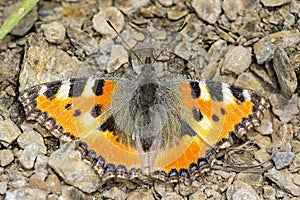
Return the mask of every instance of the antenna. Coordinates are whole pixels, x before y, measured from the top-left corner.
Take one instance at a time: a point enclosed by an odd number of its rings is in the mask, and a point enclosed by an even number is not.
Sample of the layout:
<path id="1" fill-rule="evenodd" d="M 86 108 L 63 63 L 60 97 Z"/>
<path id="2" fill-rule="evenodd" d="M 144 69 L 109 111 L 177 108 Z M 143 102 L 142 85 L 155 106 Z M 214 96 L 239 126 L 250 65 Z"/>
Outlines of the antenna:
<path id="1" fill-rule="evenodd" d="M 132 52 L 138 60 L 140 63 L 140 64 L 144 65 L 144 64 L 137 54 L 133 51 L 133 50 L 129 45 L 123 38 L 111 23 L 111 22 L 107 20 L 106 22 L 108 23 L 108 24 L 115 32 L 125 45 L 129 48 L 130 52 Z"/>

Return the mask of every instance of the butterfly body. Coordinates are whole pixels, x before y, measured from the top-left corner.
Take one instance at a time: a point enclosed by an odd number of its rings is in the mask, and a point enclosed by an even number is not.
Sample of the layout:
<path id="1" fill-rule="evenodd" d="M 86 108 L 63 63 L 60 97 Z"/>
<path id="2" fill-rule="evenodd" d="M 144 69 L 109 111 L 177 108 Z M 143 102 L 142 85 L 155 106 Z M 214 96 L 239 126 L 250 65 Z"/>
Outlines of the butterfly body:
<path id="1" fill-rule="evenodd" d="M 96 77 L 80 78 L 43 84 L 28 89 L 21 93 L 20 100 L 24 107 L 28 119 L 37 121 L 51 131 L 53 135 L 62 139 L 81 141 L 79 149 L 84 157 L 88 158 L 103 180 L 117 177 L 133 179 L 143 175 L 149 175 L 155 178 L 172 182 L 183 181 L 196 177 L 206 166 L 210 165 L 210 149 L 232 134 L 242 137 L 251 127 L 259 125 L 264 111 L 268 108 L 268 104 L 264 98 L 249 90 L 223 83 L 205 80 L 197 80 L 185 78 L 174 77 L 167 75 L 159 77 L 151 66 L 147 63 L 139 76 L 135 79 L 131 79 L 108 77 Z"/>

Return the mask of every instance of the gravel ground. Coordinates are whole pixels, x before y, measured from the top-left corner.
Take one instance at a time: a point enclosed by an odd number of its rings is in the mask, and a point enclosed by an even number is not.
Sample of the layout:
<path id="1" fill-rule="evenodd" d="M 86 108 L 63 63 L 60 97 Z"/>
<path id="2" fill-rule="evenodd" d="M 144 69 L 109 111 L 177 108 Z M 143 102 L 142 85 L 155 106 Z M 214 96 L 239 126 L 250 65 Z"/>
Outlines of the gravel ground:
<path id="1" fill-rule="evenodd" d="M 97 0 L 69 0 L 41 1 L 0 44 L 0 199 L 150 199 L 285 199 L 300 199 L 300 84 L 300 1 L 292 0 L 194 0 L 190 1 L 168 0 L 151 1 L 147 0 L 131 0 L 125 1 Z M 231 83 L 254 90 L 268 98 L 271 108 L 267 111 L 260 127 L 247 133 L 247 137 L 251 143 L 239 148 L 230 149 L 220 156 L 211 170 L 188 187 L 180 184 L 174 185 L 157 181 L 152 184 L 115 183 L 95 184 L 98 179 L 93 170 L 80 159 L 71 143 L 64 144 L 36 123 L 25 121 L 23 108 L 17 100 L 19 92 L 29 87 L 40 83 L 83 76 L 110 74 L 117 76 L 128 74 L 131 68 L 127 59 L 132 58 L 133 71 L 139 72 L 141 69 L 134 57 L 130 56 L 126 45 L 106 23 L 108 18 L 126 42 L 143 60 L 143 53 L 148 51 L 157 52 L 167 49 L 163 62 L 158 62 L 160 70 Z M 0 2 L 0 23 L 1 25 L 18 3 L 14 0 L 7 2 Z"/>

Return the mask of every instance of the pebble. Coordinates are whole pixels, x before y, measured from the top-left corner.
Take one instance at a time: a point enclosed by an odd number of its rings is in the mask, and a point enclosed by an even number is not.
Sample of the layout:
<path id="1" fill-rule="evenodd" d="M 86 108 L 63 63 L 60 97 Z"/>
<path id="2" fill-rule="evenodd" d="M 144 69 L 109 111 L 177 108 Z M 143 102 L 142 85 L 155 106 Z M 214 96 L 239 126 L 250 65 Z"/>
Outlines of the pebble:
<path id="1" fill-rule="evenodd" d="M 172 6 L 173 4 L 173 0 L 159 0 L 159 3 L 166 7 Z"/>
<path id="2" fill-rule="evenodd" d="M 9 169 L 7 170 L 6 171 L 9 177 L 10 183 L 9 183 L 11 187 L 16 188 L 20 188 L 25 186 L 28 185 L 27 179 L 21 172 L 14 170 Z"/>
<path id="3" fill-rule="evenodd" d="M 300 33 L 294 30 L 282 30 L 282 31 L 266 35 L 256 43 L 254 45 L 254 51 L 258 64 L 261 64 L 273 58 L 273 53 L 275 49 L 277 46 L 284 49 L 284 48 L 289 47 L 295 47 L 300 41 Z"/>
<path id="4" fill-rule="evenodd" d="M 37 6 L 34 6 L 29 13 L 24 16 L 18 23 L 10 32 L 10 34 L 17 36 L 22 36 L 26 34 L 34 25 L 36 22 L 38 18 Z M 15 3 L 17 4 L 13 4 L 7 8 L 6 8 L 1 11 L 5 13 L 3 14 L 6 16 L 8 16 L 4 18 L 6 18 L 12 13 L 15 8 L 21 4 L 19 3 Z"/>
<path id="5" fill-rule="evenodd" d="M 129 57 L 128 51 L 121 45 L 113 45 L 111 49 L 111 54 L 109 59 L 107 63 L 107 67 L 106 69 L 108 73 L 114 72 L 115 71 L 120 68 L 123 64 L 128 63 Z"/>
<path id="6" fill-rule="evenodd" d="M 0 120 L 0 130 L 1 132 L 0 137 L 0 141 L 3 146 L 8 147 L 18 136 L 22 134 L 18 127 L 9 119 L 7 119 L 3 121 Z"/>
<path id="7" fill-rule="evenodd" d="M 264 163 L 270 160 L 271 160 L 271 155 L 264 149 L 260 149 L 256 151 L 255 150 L 254 155 L 255 159 L 259 161 L 259 163 Z"/>
<path id="8" fill-rule="evenodd" d="M 7 191 L 5 198 L 5 200 L 22 199 L 34 200 L 35 199 L 42 200 L 46 200 L 47 198 L 47 192 L 39 189 L 27 187 L 22 187 L 24 188 L 12 189 Z"/>
<path id="9" fill-rule="evenodd" d="M 62 193 L 61 196 L 57 199 L 66 200 L 82 200 L 87 199 L 86 195 L 82 192 L 76 188 L 68 186 L 62 186 L 61 191 L 62 189 Z"/>
<path id="10" fill-rule="evenodd" d="M 235 20 L 237 17 L 238 11 L 238 7 L 239 7 L 241 3 L 240 1 L 232 0 L 224 0 L 222 3 L 222 8 L 226 16 L 229 20 Z"/>
<path id="11" fill-rule="evenodd" d="M 112 187 L 112 188 L 104 192 L 103 191 L 103 196 L 106 198 L 116 199 L 120 200 L 124 200 L 127 199 L 127 194 L 123 192 L 123 191 L 116 187 Z"/>
<path id="12" fill-rule="evenodd" d="M 26 146 L 18 158 L 18 159 L 20 163 L 25 169 L 29 169 L 33 168 L 36 158 L 39 153 L 46 153 L 46 149 L 41 149 L 41 146 L 37 143 L 33 143 L 31 144 Z"/>
<path id="13" fill-rule="evenodd" d="M 155 199 L 151 193 L 147 192 L 141 192 L 134 191 L 130 193 L 129 192 L 127 200 L 155 200 Z"/>
<path id="14" fill-rule="evenodd" d="M 269 99 L 273 113 L 279 117 L 281 121 L 282 122 L 286 123 L 290 121 L 293 117 L 299 113 L 299 108 L 298 110 L 297 104 L 298 98 L 296 94 L 293 95 L 291 99 L 289 99 L 285 98 L 282 94 L 276 93 L 278 94 L 271 94 L 269 98 Z"/>
<path id="15" fill-rule="evenodd" d="M 265 91 L 264 90 L 262 82 L 252 73 L 246 72 L 244 72 L 240 74 L 234 83 L 234 84 L 242 87 L 245 88 L 251 89 L 261 94 L 264 94 Z"/>
<path id="16" fill-rule="evenodd" d="M 33 131 L 33 126 L 21 126 L 22 130 L 23 130 L 23 134 L 20 135 L 17 140 L 18 144 L 22 149 L 27 148 L 25 147 L 34 143 L 38 144 L 40 147 L 39 149 L 41 154 L 46 154 L 46 147 L 44 143 L 43 137 L 37 132 L 34 129 Z"/>
<path id="17" fill-rule="evenodd" d="M 47 43 L 42 40 L 39 36 L 32 34 L 28 38 L 28 44 L 25 50 L 25 54 L 22 67 L 19 78 L 20 86 L 19 90 L 21 91 L 34 85 L 47 82 L 67 79 L 72 77 L 76 77 L 79 70 L 83 65 L 76 57 L 72 57 L 66 52 L 62 50 L 52 47 L 48 47 Z M 85 63 L 84 67 L 87 68 L 88 67 Z M 84 73 L 79 75 L 84 76 Z"/>
<path id="18" fill-rule="evenodd" d="M 162 196 L 161 200 L 184 200 L 184 198 L 178 194 L 174 192 L 170 192 L 166 193 L 166 194 Z"/>
<path id="19" fill-rule="evenodd" d="M 8 181 L 4 180 L 1 180 L 0 183 L 0 195 L 4 195 L 7 191 Z"/>
<path id="20" fill-rule="evenodd" d="M 0 166 L 3 167 L 4 167 L 10 164 L 14 159 L 14 155 L 12 151 L 8 149 L 2 149 L 4 150 L 0 150 Z"/>
<path id="21" fill-rule="evenodd" d="M 265 177 L 269 179 L 275 183 L 278 187 L 286 192 L 290 193 L 290 194 L 295 196 L 300 197 L 300 186 L 297 186 L 293 181 L 293 175 L 290 173 L 289 173 L 287 169 L 281 170 L 279 171 L 274 168 L 271 168 L 265 175 Z"/>
<path id="22" fill-rule="evenodd" d="M 261 125 L 259 127 L 255 127 L 255 130 L 262 134 L 263 135 L 270 135 L 274 132 L 273 127 L 273 125 L 271 121 L 269 120 L 271 119 L 263 118 L 261 121 Z"/>
<path id="23" fill-rule="evenodd" d="M 235 178 L 235 180 L 239 180 L 243 182 L 252 186 L 258 187 L 262 186 L 264 179 L 262 175 L 263 174 L 255 173 L 238 173 Z"/>
<path id="24" fill-rule="evenodd" d="M 191 41 L 193 41 L 198 38 L 198 37 L 201 33 L 202 28 L 201 27 L 201 22 L 195 14 L 190 14 L 185 17 L 185 21 L 186 25 L 185 26 L 180 32 L 180 34 L 182 34 L 186 40 Z"/>
<path id="25" fill-rule="evenodd" d="M 219 17 L 221 13 L 221 1 L 219 0 L 205 0 L 207 1 L 199 0 L 192 0 L 191 6 L 192 4 L 193 9 L 195 9 L 196 13 L 200 19 L 201 19 L 211 24 L 214 24 L 217 20 Z"/>
<path id="26" fill-rule="evenodd" d="M 83 191 L 87 193 L 91 193 L 96 191 L 101 185 L 100 178 L 99 176 L 92 167 L 81 159 L 81 155 L 78 151 L 74 150 L 75 148 L 75 144 L 71 142 L 65 144 L 59 149 L 50 155 L 49 166 L 54 169 L 59 176 L 67 183 L 78 188 Z"/>
<path id="27" fill-rule="evenodd" d="M 167 17 L 171 20 L 178 20 L 185 16 L 189 13 L 189 10 L 183 5 L 185 4 L 177 4 L 177 6 L 173 6 L 170 10 L 167 11 Z"/>
<path id="28" fill-rule="evenodd" d="M 64 26 L 64 25 L 56 21 L 54 21 L 47 24 L 42 24 L 41 29 L 43 30 L 44 34 L 45 37 L 48 42 L 56 44 L 60 44 L 64 42 L 66 30 Z"/>
<path id="29" fill-rule="evenodd" d="M 93 26 L 94 29 L 102 35 L 106 36 L 113 37 L 117 36 L 117 33 L 107 24 L 107 20 L 109 20 L 118 33 L 121 33 L 125 25 L 125 20 L 123 15 L 121 11 L 114 7 L 109 7 L 102 10 L 101 10 L 96 14 L 94 16 L 92 20 Z"/>
<path id="30" fill-rule="evenodd" d="M 295 154 L 292 152 L 280 152 L 276 151 L 272 153 L 272 159 L 275 165 L 275 168 L 278 170 L 280 170 L 290 165 L 294 158 L 295 158 Z"/>
<path id="31" fill-rule="evenodd" d="M 71 42 L 74 46 L 76 48 L 80 51 L 86 53 L 84 54 L 88 55 L 92 54 L 98 51 L 98 41 L 93 37 L 86 33 L 80 29 L 76 28 L 71 28 L 70 26 L 67 30 L 67 34 Z"/>
<path id="32" fill-rule="evenodd" d="M 51 190 L 51 193 L 58 194 L 60 194 L 61 190 L 61 184 L 59 179 L 56 174 L 51 174 L 47 177 L 46 182 L 46 183 L 49 189 L 50 192 Z"/>
<path id="33" fill-rule="evenodd" d="M 297 79 L 293 65 L 290 63 L 292 63 L 287 55 L 283 49 L 279 47 L 277 47 L 274 52 L 273 61 L 273 65 L 276 75 L 277 75 L 277 79 L 279 83 L 281 92 L 286 98 L 290 98 L 295 91 L 297 87 Z"/>
<path id="34" fill-rule="evenodd" d="M 265 199 L 274 200 L 276 199 L 276 191 L 272 186 L 268 185 L 265 185 L 261 188 L 263 188 L 263 196 Z"/>
<path id="35" fill-rule="evenodd" d="M 125 0 L 127 1 L 121 0 L 117 0 L 114 2 L 116 6 L 117 7 L 121 10 L 126 14 L 128 15 L 133 13 L 142 7 L 150 2 L 149 0 Z"/>
<path id="36" fill-rule="evenodd" d="M 294 0 L 292 0 L 290 6 L 290 12 L 296 14 L 299 18 L 300 16 L 300 1 Z"/>
<path id="37" fill-rule="evenodd" d="M 265 6 L 270 7 L 274 7 L 283 5 L 288 3 L 292 1 L 290 0 L 261 0 L 262 4 Z"/>
<path id="38" fill-rule="evenodd" d="M 243 47 L 244 46 L 235 46 L 233 47 L 229 48 L 228 52 L 225 55 L 224 63 L 222 68 L 222 72 L 225 73 L 233 73 L 237 75 L 242 73 L 243 72 L 250 66 L 251 62 L 251 49 Z"/>
<path id="39" fill-rule="evenodd" d="M 239 180 L 237 180 L 230 186 L 226 192 L 226 196 L 228 200 L 234 200 L 247 199 L 256 200 L 260 200 L 260 198 L 259 196 L 254 189 L 254 188 L 247 184 Z"/>

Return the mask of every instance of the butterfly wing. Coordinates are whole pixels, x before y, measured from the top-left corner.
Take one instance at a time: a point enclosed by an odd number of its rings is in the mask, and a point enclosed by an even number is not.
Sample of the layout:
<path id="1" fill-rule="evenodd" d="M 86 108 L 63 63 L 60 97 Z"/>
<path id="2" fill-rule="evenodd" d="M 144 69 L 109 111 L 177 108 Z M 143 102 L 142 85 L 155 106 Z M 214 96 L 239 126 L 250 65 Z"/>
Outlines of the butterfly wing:
<path id="1" fill-rule="evenodd" d="M 40 124 L 44 126 L 54 135 L 59 138 L 66 139 L 79 139 L 88 145 L 88 149 L 92 149 L 99 156 L 105 158 L 106 163 L 122 164 L 128 167 L 141 167 L 138 151 L 132 145 L 131 140 L 127 135 L 116 127 L 113 116 L 112 101 L 114 97 L 115 88 L 120 84 L 120 80 L 105 79 L 99 78 L 81 78 L 77 79 L 72 79 L 65 81 L 61 81 L 53 82 L 36 86 L 22 92 L 19 98 L 24 107 L 26 114 L 28 120 L 37 120 Z"/>
<path id="2" fill-rule="evenodd" d="M 182 101 L 183 109 L 187 112 L 181 113 L 182 127 L 178 145 L 165 149 L 159 153 L 156 163 L 156 169 L 168 171 L 174 169 L 189 168 L 191 163 L 197 163 L 198 158 L 205 158 L 207 150 L 221 142 L 223 138 L 227 138 L 232 133 L 240 137 L 246 133 L 251 127 L 259 125 L 264 112 L 268 106 L 265 98 L 252 91 L 224 83 L 209 81 L 194 81 L 177 82 L 178 95 Z"/>

